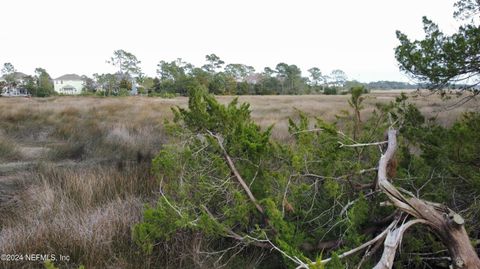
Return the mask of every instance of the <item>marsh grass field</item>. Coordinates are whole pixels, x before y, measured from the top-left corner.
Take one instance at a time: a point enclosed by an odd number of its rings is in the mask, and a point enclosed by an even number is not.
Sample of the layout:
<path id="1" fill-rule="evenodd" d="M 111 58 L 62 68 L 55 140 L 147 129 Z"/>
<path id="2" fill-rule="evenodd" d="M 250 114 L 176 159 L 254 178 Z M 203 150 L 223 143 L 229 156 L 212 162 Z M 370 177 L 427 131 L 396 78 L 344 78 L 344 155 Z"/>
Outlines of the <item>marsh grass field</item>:
<path id="1" fill-rule="evenodd" d="M 150 171 L 150 162 L 168 139 L 164 129 L 164 120 L 172 118 L 171 106 L 187 107 L 188 98 L 182 97 L 167 99 L 144 97 L 102 98 L 92 97 L 52 97 L 48 98 L 0 98 L 0 253 L 31 253 L 68 255 L 71 261 L 57 264 L 62 268 L 75 268 L 82 264 L 87 268 L 155 268 L 159 265 L 167 266 L 196 253 L 194 248 L 190 253 L 179 253 L 173 257 L 166 246 L 165 256 L 147 256 L 136 245 L 132 238 L 131 230 L 134 224 L 141 221 L 143 204 L 154 203 L 158 198 L 158 182 Z M 272 139 L 289 141 L 288 118 L 297 118 L 300 110 L 312 117 L 319 117 L 330 122 L 335 121 L 337 115 L 346 115 L 351 112 L 347 102 L 349 95 L 303 95 L 299 96 L 241 96 L 238 101 L 250 103 L 254 120 L 263 127 L 273 126 Z M 408 91 L 409 101 L 415 104 L 424 116 L 448 127 L 466 111 L 479 111 L 480 103 L 475 99 L 463 105 L 447 109 L 459 100 L 457 96 L 445 101 L 436 95 L 418 96 L 414 91 Z M 378 91 L 366 95 L 362 117 L 369 118 L 377 103 L 387 103 L 399 96 L 400 91 Z M 0 268 L 42 268 L 43 264 L 39 262 L 2 262 Z M 219 96 L 221 103 L 228 103 L 234 97 Z"/>

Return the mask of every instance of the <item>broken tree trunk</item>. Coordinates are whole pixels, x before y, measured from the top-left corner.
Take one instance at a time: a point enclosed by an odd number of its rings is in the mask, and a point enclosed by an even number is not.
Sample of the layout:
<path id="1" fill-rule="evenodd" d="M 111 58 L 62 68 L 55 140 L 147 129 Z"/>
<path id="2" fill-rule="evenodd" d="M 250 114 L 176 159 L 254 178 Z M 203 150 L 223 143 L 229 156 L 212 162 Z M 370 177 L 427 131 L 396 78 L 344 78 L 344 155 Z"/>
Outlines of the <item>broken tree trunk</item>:
<path id="1" fill-rule="evenodd" d="M 393 204 L 402 211 L 416 218 L 416 220 L 408 222 L 398 228 L 392 228 L 385 241 L 385 245 L 384 252 L 381 259 L 375 268 L 392 268 L 396 248 L 401 240 L 402 235 L 408 227 L 416 223 L 420 222 L 430 227 L 445 245 L 449 251 L 452 259 L 452 264 L 454 268 L 470 269 L 480 269 L 480 260 L 473 247 L 464 226 L 464 221 L 462 217 L 447 207 L 442 205 L 430 202 L 414 197 L 404 195 L 387 180 L 387 164 L 393 157 L 397 147 L 396 131 L 392 129 L 388 131 L 388 145 L 387 149 L 380 159 L 378 170 L 377 187 L 384 193 L 385 193 Z"/>
<path id="2" fill-rule="evenodd" d="M 403 224 L 397 228 L 394 227 L 389 230 L 384 242 L 384 251 L 380 260 L 377 264 L 373 269 L 387 269 L 392 267 L 397 249 L 401 242 L 404 234 L 407 229 L 417 223 L 425 223 L 424 220 L 415 219 Z"/>

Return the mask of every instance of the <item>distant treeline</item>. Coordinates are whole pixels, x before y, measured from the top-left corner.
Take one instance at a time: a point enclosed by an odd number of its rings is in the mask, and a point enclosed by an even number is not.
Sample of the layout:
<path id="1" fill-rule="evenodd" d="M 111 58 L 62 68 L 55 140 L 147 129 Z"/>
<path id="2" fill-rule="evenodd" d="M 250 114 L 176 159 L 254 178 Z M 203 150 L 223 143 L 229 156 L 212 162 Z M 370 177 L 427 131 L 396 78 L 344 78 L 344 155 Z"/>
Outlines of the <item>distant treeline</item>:
<path id="1" fill-rule="evenodd" d="M 377 81 L 373 82 L 367 83 L 364 85 L 369 89 L 414 89 L 418 88 L 418 84 L 412 84 L 404 82 L 392 81 Z"/>
<path id="2" fill-rule="evenodd" d="M 82 76 L 84 94 L 108 95 L 126 95 L 139 94 L 155 96 L 166 96 L 187 95 L 189 90 L 200 85 L 206 88 L 211 93 L 218 95 L 287 95 L 310 94 L 340 94 L 348 92 L 352 87 L 363 86 L 366 91 L 373 89 L 413 89 L 417 86 L 405 82 L 383 81 L 364 83 L 353 80 L 348 80 L 348 75 L 338 68 L 325 75 L 318 67 L 312 67 L 305 73 L 295 64 L 279 63 L 273 68 L 267 66 L 261 71 L 257 71 L 251 66 L 238 63 L 227 64 L 215 54 L 205 55 L 206 63 L 199 68 L 179 58 L 171 62 L 160 61 L 157 66 L 157 73 L 155 77 L 146 76 L 139 66 L 141 62 L 132 54 L 123 50 L 116 50 L 111 58 L 107 61 L 119 70 L 115 73 L 94 74 L 93 77 Z M 15 69 L 11 63 L 5 63 L 2 70 L 3 80 L 0 80 L 0 88 L 7 89 L 18 89 L 26 91 L 35 96 L 47 96 L 57 94 L 54 90 L 52 79 L 45 69 L 37 68 L 35 76 L 26 75 L 18 77 Z"/>
<path id="3" fill-rule="evenodd" d="M 338 68 L 325 75 L 318 67 L 313 67 L 307 70 L 306 76 L 302 74 L 302 70 L 294 64 L 280 63 L 273 68 L 265 67 L 260 73 L 251 66 L 235 63 L 226 65 L 217 55 L 211 54 L 206 56 L 207 63 L 201 67 L 196 67 L 180 59 L 170 62 L 160 61 L 157 71 L 158 76 L 154 78 L 144 78 L 142 84 L 144 93 L 153 94 L 167 94 L 186 95 L 188 91 L 193 85 L 200 84 L 206 87 L 210 93 L 218 95 L 285 95 L 308 94 L 339 94 L 347 92 L 353 87 L 362 86 L 367 90 L 372 89 L 415 89 L 416 85 L 402 82 L 388 81 L 382 81 L 367 83 L 363 83 L 353 80 L 348 80 L 347 74 Z"/>

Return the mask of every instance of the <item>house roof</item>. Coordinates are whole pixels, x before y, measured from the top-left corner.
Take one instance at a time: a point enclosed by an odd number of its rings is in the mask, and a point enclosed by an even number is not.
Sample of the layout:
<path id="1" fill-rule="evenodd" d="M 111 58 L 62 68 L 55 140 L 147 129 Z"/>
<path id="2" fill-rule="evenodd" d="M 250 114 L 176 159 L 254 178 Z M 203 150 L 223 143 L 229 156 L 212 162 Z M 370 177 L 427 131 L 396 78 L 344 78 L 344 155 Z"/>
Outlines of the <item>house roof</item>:
<path id="1" fill-rule="evenodd" d="M 79 81 L 83 81 L 84 79 L 80 76 L 76 74 L 66 74 L 64 75 L 59 77 L 53 80 L 62 80 Z"/>
<path id="2" fill-rule="evenodd" d="M 24 77 L 29 76 L 24 73 L 20 72 L 14 72 L 13 75 L 14 79 L 17 79 L 15 80 L 26 78 Z M 6 75 L 4 75 L 0 78 L 2 79 L 5 79 Z"/>

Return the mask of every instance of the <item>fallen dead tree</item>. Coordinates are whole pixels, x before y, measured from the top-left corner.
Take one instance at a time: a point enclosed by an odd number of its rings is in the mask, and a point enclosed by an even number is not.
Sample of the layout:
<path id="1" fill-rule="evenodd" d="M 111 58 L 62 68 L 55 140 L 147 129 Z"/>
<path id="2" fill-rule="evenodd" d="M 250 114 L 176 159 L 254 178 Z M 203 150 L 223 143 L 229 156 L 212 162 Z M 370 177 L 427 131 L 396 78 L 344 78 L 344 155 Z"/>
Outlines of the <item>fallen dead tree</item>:
<path id="1" fill-rule="evenodd" d="M 462 217 L 447 207 L 443 205 L 430 202 L 414 197 L 408 197 L 409 193 L 403 194 L 388 181 L 387 176 L 387 165 L 390 159 L 392 159 L 397 147 L 396 130 L 388 130 L 388 146 L 386 152 L 380 157 L 377 184 L 378 188 L 387 195 L 390 201 L 398 208 L 416 219 L 406 223 L 394 230 L 390 231 L 385 242 L 385 247 L 384 254 L 375 268 L 391 268 L 393 259 L 395 255 L 395 251 L 390 251 L 392 244 L 398 245 L 406 229 L 417 222 L 420 222 L 428 226 L 439 238 L 448 249 L 452 260 L 452 264 L 454 268 L 463 268 L 467 269 L 480 268 L 480 260 L 472 246 L 464 226 L 464 221 Z"/>
<path id="2" fill-rule="evenodd" d="M 369 250 L 374 246 L 378 247 L 383 240 L 384 249 L 381 258 L 373 269 L 387 269 L 392 268 L 397 250 L 407 229 L 416 224 L 422 224 L 428 226 L 446 246 L 450 254 L 453 268 L 464 269 L 480 269 L 480 260 L 471 244 L 464 226 L 464 220 L 460 215 L 443 205 L 423 200 L 415 197 L 405 190 L 399 191 L 388 179 L 387 172 L 389 162 L 393 157 L 397 148 L 396 130 L 392 129 L 388 131 L 387 150 L 381 155 L 378 166 L 378 172 L 376 180 L 376 189 L 384 193 L 390 199 L 389 203 L 397 208 L 399 213 L 390 225 L 371 240 L 355 248 L 340 254 L 338 258 L 345 258 L 366 249 L 365 257 L 371 256 L 374 252 Z M 236 169 L 230 157 L 223 147 L 221 137 L 210 132 L 208 133 L 216 138 L 219 144 L 232 172 L 239 181 L 251 200 L 262 214 L 264 209 L 258 204 Z M 309 267 L 318 263 L 326 264 L 331 261 L 331 257 L 314 263 L 303 262 L 297 257 L 287 257 L 298 264 L 297 269 Z M 279 250 L 270 240 L 258 240 L 253 242 L 257 244 L 261 243 L 263 247 Z M 364 144 L 363 146 L 376 145 L 380 143 Z M 244 240 L 240 235 L 237 239 Z"/>
<path id="3" fill-rule="evenodd" d="M 464 226 L 464 220 L 460 215 L 443 205 L 427 201 L 417 198 L 405 191 L 403 193 L 390 182 L 387 177 L 387 167 L 389 162 L 393 157 L 397 148 L 397 143 L 396 130 L 390 129 L 388 132 L 388 145 L 386 150 L 380 157 L 376 182 L 377 188 L 387 196 L 391 204 L 400 210 L 401 214 L 382 232 L 371 240 L 354 249 L 348 251 L 339 255 L 339 258 L 343 258 L 358 252 L 377 243 L 384 239 L 384 248 L 382 256 L 374 268 L 377 269 L 383 269 L 392 268 L 397 249 L 400 244 L 404 234 L 408 228 L 416 224 L 422 224 L 428 226 L 438 237 L 447 248 L 451 257 L 452 267 L 466 269 L 476 269 L 480 268 L 480 260 L 473 247 Z M 300 264 L 297 268 L 306 268 L 317 263 L 327 263 L 331 259 L 325 259 L 314 263 L 310 263 L 310 265 Z M 365 255 L 370 255 L 368 250 Z"/>

